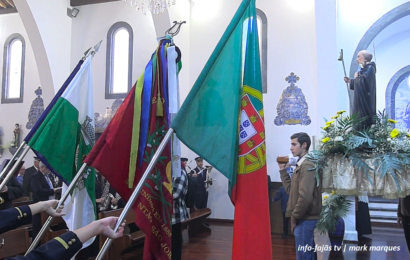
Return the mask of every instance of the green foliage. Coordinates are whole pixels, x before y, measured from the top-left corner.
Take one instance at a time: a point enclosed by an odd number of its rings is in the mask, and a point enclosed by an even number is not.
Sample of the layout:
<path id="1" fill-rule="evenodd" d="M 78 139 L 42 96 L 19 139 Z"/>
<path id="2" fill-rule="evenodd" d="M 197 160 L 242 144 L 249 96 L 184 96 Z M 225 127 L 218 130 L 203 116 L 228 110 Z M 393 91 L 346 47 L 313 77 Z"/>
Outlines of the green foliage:
<path id="1" fill-rule="evenodd" d="M 343 117 L 344 111 L 340 111 L 329 121 L 325 119 L 326 126 L 322 127 L 323 131 L 323 136 L 318 149 L 309 153 L 306 158 L 315 163 L 315 167 L 310 170 L 315 170 L 315 175 L 318 185 L 328 161 L 335 156 L 340 156 L 348 158 L 351 162 L 351 166 L 358 170 L 364 172 L 371 184 L 374 184 L 369 172 L 375 171 L 377 177 L 383 179 L 388 173 L 396 184 L 400 193 L 401 190 L 397 174 L 410 165 L 410 135 L 406 129 L 394 128 L 396 121 L 388 118 L 384 111 L 377 114 L 374 119 L 374 123 L 370 128 L 366 128 L 359 131 L 355 129 L 361 129 L 360 125 L 366 118 L 359 119 L 357 115 Z M 339 217 L 344 217 L 347 213 L 350 207 L 350 203 L 345 196 L 335 195 L 332 193 L 324 200 L 321 214 L 316 228 L 322 233 L 329 231 L 334 232 Z M 370 161 L 374 164 L 374 169 L 367 163 Z"/>
<path id="2" fill-rule="evenodd" d="M 344 218 L 347 214 L 352 203 L 344 196 L 336 195 L 332 192 L 330 195 L 324 196 L 323 201 L 322 211 L 320 217 L 316 226 L 316 228 L 321 234 L 325 234 L 327 232 L 335 232 L 337 222 L 340 217 Z"/>
<path id="3" fill-rule="evenodd" d="M 360 131 L 356 130 L 365 119 L 359 119 L 357 115 L 343 117 L 344 111 L 339 111 L 329 122 L 325 118 L 326 126 L 322 127 L 323 131 L 323 136 L 318 150 L 310 153 L 307 158 L 316 164 L 315 170 L 318 182 L 321 173 L 326 166 L 326 162 L 334 155 L 341 155 L 350 159 L 353 167 L 364 171 L 370 182 L 372 182 L 369 171 L 374 170 L 381 177 L 390 174 L 400 190 L 397 174 L 397 169 L 402 169 L 410 164 L 410 135 L 406 129 L 402 129 L 394 128 L 396 121 L 388 118 L 384 111 L 379 113 L 374 119 L 374 123 L 370 128 L 366 128 Z M 376 164 L 374 168 L 370 167 L 365 161 L 371 157 Z"/>

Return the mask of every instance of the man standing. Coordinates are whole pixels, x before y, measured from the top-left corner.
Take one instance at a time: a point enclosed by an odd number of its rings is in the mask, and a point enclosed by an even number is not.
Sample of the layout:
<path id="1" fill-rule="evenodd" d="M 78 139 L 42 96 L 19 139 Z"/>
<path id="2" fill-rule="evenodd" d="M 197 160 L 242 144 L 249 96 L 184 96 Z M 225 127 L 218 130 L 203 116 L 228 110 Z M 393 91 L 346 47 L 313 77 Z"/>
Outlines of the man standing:
<path id="1" fill-rule="evenodd" d="M 197 190 L 195 200 L 195 206 L 198 210 L 199 209 L 207 208 L 208 195 L 208 191 L 206 189 L 206 185 L 208 169 L 207 168 L 203 166 L 203 159 L 200 157 L 195 158 L 195 159 L 197 166 L 197 167 L 193 169 L 190 173 L 191 176 L 197 178 L 198 182 Z"/>
<path id="2" fill-rule="evenodd" d="M 279 201 L 280 199 L 281 203 L 281 207 L 283 220 L 283 229 L 282 238 L 286 238 L 288 235 L 289 217 L 286 217 L 286 209 L 289 198 L 289 195 L 285 190 L 283 186 L 281 186 L 278 190 L 275 197 L 273 198 L 273 202 Z"/>
<path id="3" fill-rule="evenodd" d="M 181 176 L 173 179 L 173 204 L 172 227 L 172 260 L 181 260 L 182 254 L 182 222 L 190 218 L 189 217 L 185 202 L 185 195 L 187 194 L 188 186 L 188 178 L 185 169 L 186 164 L 188 160 L 187 158 L 181 158 Z"/>
<path id="4" fill-rule="evenodd" d="M 40 201 L 44 201 L 54 199 L 56 194 L 61 194 L 61 187 L 57 188 L 54 188 L 50 179 L 49 175 L 51 172 L 44 163 L 40 162 L 39 165 L 39 171 L 31 177 L 31 189 L 33 193 L 33 200 L 35 203 Z M 41 214 L 37 214 L 33 216 L 33 224 L 32 235 L 33 241 L 41 229 Z"/>
<path id="5" fill-rule="evenodd" d="M 376 71 L 376 66 L 374 62 L 371 62 L 373 56 L 366 50 L 360 50 L 357 56 L 357 62 L 361 68 L 360 71 L 356 72 L 353 80 L 345 76 L 344 81 L 350 84 L 350 89 L 354 90 L 354 98 L 352 111 L 351 115 L 359 114 L 359 118 L 367 117 L 363 123 L 358 126 L 357 130 L 361 130 L 365 128 L 369 128 L 374 121 L 374 117 L 376 114 L 376 79 L 375 75 Z"/>
<path id="6" fill-rule="evenodd" d="M 294 157 L 299 157 L 295 170 L 291 179 L 287 171 L 288 164 L 278 163 L 278 164 L 283 185 L 289 196 L 286 213 L 286 217 L 291 217 L 291 231 L 294 232 L 296 248 L 296 260 L 307 259 L 317 259 L 317 254 L 312 250 L 301 250 L 300 248 L 308 246 L 315 249 L 314 234 L 314 230 L 319 219 L 322 207 L 322 194 L 321 181 L 318 187 L 315 179 L 314 163 L 307 160 L 305 156 L 308 152 L 311 142 L 310 136 L 302 132 L 291 135 L 291 151 Z"/>
<path id="7" fill-rule="evenodd" d="M 33 199 L 32 195 L 31 186 L 31 177 L 36 173 L 39 171 L 39 163 L 40 161 L 38 157 L 34 157 L 34 165 L 26 169 L 23 179 L 23 184 L 22 184 L 24 192 L 23 195 L 23 197 L 28 197 L 29 201 Z"/>

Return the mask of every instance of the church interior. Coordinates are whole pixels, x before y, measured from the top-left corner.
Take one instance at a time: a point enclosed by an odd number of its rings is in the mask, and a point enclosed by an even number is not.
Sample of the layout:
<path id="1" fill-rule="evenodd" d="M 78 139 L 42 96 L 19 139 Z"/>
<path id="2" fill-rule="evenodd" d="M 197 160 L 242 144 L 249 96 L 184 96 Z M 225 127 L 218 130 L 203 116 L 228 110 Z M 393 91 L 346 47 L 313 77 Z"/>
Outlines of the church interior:
<path id="1" fill-rule="evenodd" d="M 183 103 L 239 6 L 242 0 L 165 0 L 159 1 L 137 0 L 0 0 L 0 47 L 1 66 L 0 81 L 2 85 L 0 111 L 0 159 L 11 158 L 16 149 L 13 131 L 19 123 L 21 142 L 88 49 L 100 45 L 92 60 L 94 103 L 96 135 L 100 135 L 147 64 L 158 45 L 158 41 L 173 24 L 184 22 L 172 40 L 182 53 L 182 66 L 179 76 L 179 100 Z M 290 137 L 293 133 L 306 132 L 312 137 L 311 150 L 319 145 L 325 124 L 338 111 L 344 110 L 351 113 L 353 98 L 353 92 L 342 79 L 346 76 L 352 79 L 358 68 L 356 60 L 359 50 L 369 50 L 377 67 L 376 77 L 377 87 L 377 111 L 383 111 L 402 128 L 410 129 L 410 53 L 408 49 L 410 42 L 410 2 L 403 0 L 256 0 L 262 79 L 267 172 L 270 177 L 272 187 L 269 191 L 273 258 L 295 259 L 294 240 L 282 237 L 282 217 L 279 204 L 271 201 L 282 184 L 276 157 L 290 154 Z M 209 190 L 207 218 L 211 229 L 191 239 L 187 231 L 183 232 L 183 259 L 229 259 L 232 253 L 231 244 L 235 209 L 228 195 L 228 179 L 215 168 L 210 173 L 214 181 Z M 378 252 L 348 251 L 335 253 L 319 252 L 318 259 L 410 259 L 402 229 L 397 226 L 397 200 L 369 196 L 369 209 L 373 232 L 368 238 L 346 245 L 377 245 L 400 246 L 400 251 Z M 193 169 L 198 155 L 182 144 L 182 157 L 188 158 L 188 166 Z M 113 65 L 118 66 L 116 73 L 123 77 L 122 87 L 113 88 Z M 331 244 L 328 237 L 316 233 L 316 244 Z M 166 6 L 162 10 L 147 7 L 154 2 L 163 2 Z M 19 64 L 9 58 L 13 47 L 17 49 Z M 34 154 L 29 151 L 25 164 L 26 169 L 30 166 Z M 15 66 L 17 78 L 9 78 L 11 66 Z M 18 86 L 13 90 L 9 87 L 12 80 Z"/>

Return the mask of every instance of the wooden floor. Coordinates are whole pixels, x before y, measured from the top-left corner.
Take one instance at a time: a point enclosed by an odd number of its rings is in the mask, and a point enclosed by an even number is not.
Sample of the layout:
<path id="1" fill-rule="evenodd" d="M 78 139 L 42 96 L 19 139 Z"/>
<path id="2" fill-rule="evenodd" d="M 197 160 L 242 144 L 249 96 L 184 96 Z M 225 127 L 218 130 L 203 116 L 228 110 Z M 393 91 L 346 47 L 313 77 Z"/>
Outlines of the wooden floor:
<path id="1" fill-rule="evenodd" d="M 339 260 L 343 259 L 348 260 L 401 260 L 410 259 L 410 257 L 402 229 L 387 227 L 373 227 L 373 234 L 366 237 L 355 243 L 342 243 L 336 239 L 332 239 L 333 242 L 342 246 L 340 252 L 328 252 L 318 253 L 318 260 Z M 232 241 L 233 229 L 232 224 L 220 223 L 211 223 L 212 234 L 204 235 L 189 240 L 186 229 L 183 233 L 184 242 L 182 260 L 227 260 L 231 259 L 232 249 Z M 283 239 L 280 234 L 272 234 L 272 249 L 273 255 L 272 259 L 288 260 L 295 259 L 295 248 L 293 235 Z M 396 250 L 400 247 L 399 251 L 391 251 L 387 252 L 383 251 L 353 251 L 356 246 L 367 246 L 367 250 L 372 246 L 389 247 L 391 248 L 396 246 Z M 315 238 L 316 244 L 322 246 L 327 245 L 332 246 L 328 237 L 315 234 Z"/>

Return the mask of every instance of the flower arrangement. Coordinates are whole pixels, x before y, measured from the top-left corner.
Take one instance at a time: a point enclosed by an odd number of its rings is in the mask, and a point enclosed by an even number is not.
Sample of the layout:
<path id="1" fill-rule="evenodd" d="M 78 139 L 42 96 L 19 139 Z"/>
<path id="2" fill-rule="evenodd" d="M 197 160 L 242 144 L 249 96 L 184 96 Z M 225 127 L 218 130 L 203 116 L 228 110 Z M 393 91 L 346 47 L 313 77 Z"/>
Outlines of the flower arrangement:
<path id="1" fill-rule="evenodd" d="M 401 190 L 399 183 L 397 174 L 400 174 L 401 170 L 410 165 L 410 135 L 406 129 L 400 128 L 395 128 L 397 121 L 388 118 L 384 111 L 377 114 L 374 119 L 374 123 L 368 128 L 358 130 L 360 125 L 366 118 L 360 119 L 358 115 L 348 116 L 344 116 L 345 111 L 340 111 L 329 120 L 325 120 L 325 126 L 322 127 L 323 131 L 323 136 L 320 142 L 318 149 L 311 152 L 307 155 L 307 159 L 315 163 L 315 175 L 318 185 L 321 178 L 320 178 L 330 158 L 335 155 L 341 155 L 347 158 L 351 161 L 351 166 L 365 173 L 370 183 L 374 182 L 370 177 L 369 171 L 373 171 L 382 179 L 387 173 L 392 177 L 399 191 Z M 322 211 L 316 228 L 323 233 L 327 231 L 334 232 L 338 218 L 346 215 L 350 206 L 350 202 L 343 196 L 332 193 L 324 197 Z M 368 165 L 369 158 L 374 165 Z"/>
<path id="2" fill-rule="evenodd" d="M 346 216 L 352 203 L 344 196 L 336 195 L 334 191 L 328 195 L 324 195 L 322 205 L 322 211 L 319 218 L 316 228 L 321 234 L 325 234 L 327 232 L 335 232 L 338 219 Z"/>
<path id="3" fill-rule="evenodd" d="M 397 169 L 403 169 L 406 165 L 410 165 L 410 135 L 406 129 L 393 127 L 398 122 L 388 118 L 384 111 L 377 114 L 374 119 L 374 123 L 371 127 L 358 131 L 358 127 L 366 118 L 360 119 L 358 115 L 348 116 L 342 116 L 346 111 L 340 111 L 329 121 L 325 119 L 325 125 L 323 128 L 323 136 L 318 149 L 308 154 L 307 158 L 315 163 L 316 178 L 319 182 L 319 176 L 323 170 L 327 165 L 327 160 L 333 155 L 340 154 L 351 159 L 353 167 L 364 170 L 365 174 L 369 177 L 369 170 L 374 170 L 382 178 L 389 173 L 398 186 L 397 175 Z M 365 160 L 373 157 L 374 169 L 367 164 Z"/>

